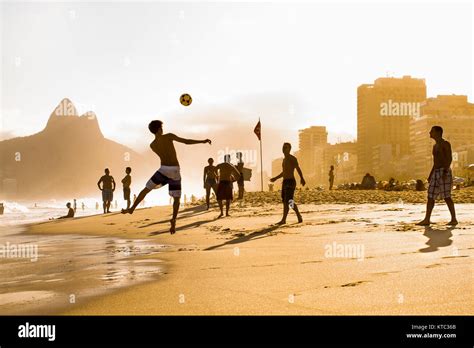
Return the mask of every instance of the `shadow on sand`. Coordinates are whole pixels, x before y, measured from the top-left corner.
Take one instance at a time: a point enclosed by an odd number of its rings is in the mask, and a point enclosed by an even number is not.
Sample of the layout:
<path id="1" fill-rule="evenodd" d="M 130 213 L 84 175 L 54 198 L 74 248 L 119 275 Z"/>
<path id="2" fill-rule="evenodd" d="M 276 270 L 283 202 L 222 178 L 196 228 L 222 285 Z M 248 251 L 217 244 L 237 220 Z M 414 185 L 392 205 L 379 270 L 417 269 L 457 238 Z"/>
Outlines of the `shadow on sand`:
<path id="1" fill-rule="evenodd" d="M 429 239 L 425 244 L 429 246 L 418 250 L 423 253 L 432 252 L 436 251 L 441 247 L 446 247 L 452 244 L 453 241 L 450 239 L 453 235 L 452 234 L 452 230 L 456 227 L 450 226 L 442 229 L 438 228 L 433 228 L 429 226 L 425 226 L 425 231 L 423 235 Z"/>
<path id="2" fill-rule="evenodd" d="M 277 229 L 282 226 L 277 225 L 274 225 L 267 227 L 243 236 L 238 236 L 238 237 L 221 244 L 209 247 L 203 250 L 208 251 L 213 250 L 223 246 L 228 245 L 237 244 L 246 242 L 250 240 L 263 238 L 271 236 L 271 232 L 275 231 Z"/>

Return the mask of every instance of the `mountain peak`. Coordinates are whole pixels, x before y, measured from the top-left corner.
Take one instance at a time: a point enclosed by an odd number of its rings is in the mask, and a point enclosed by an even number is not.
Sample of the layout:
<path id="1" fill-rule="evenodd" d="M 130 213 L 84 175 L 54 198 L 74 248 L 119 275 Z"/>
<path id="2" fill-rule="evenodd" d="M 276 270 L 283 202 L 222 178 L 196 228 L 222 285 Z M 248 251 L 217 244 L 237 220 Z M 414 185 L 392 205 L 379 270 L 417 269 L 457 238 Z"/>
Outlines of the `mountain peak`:
<path id="1" fill-rule="evenodd" d="M 65 98 L 61 100 L 61 101 L 58 105 L 54 110 L 50 117 L 57 116 L 78 116 L 77 110 L 72 102 L 72 101 L 67 98 Z"/>

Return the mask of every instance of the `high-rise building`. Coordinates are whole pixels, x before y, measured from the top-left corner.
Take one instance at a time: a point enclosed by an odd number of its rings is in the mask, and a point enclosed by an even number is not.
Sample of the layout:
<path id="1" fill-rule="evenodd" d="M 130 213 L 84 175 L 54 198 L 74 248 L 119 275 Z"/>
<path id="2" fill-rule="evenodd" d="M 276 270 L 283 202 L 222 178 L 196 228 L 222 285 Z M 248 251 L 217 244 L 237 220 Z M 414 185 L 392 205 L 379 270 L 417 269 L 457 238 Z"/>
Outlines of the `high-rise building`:
<path id="1" fill-rule="evenodd" d="M 412 118 L 410 124 L 410 143 L 412 151 L 411 160 L 414 178 L 425 178 L 428 176 L 433 164 L 432 159 L 432 151 L 434 142 L 429 135 L 432 126 L 437 125 L 443 127 L 443 138 L 447 140 L 451 143 L 453 154 L 453 165 L 454 169 L 458 169 L 457 162 L 461 163 L 458 152 L 466 151 L 466 148 L 474 144 L 474 104 L 468 102 L 467 96 L 459 95 L 439 95 L 435 98 L 430 98 L 421 104 L 421 112 L 419 117 Z"/>
<path id="2" fill-rule="evenodd" d="M 410 118 L 419 116 L 420 105 L 426 98 L 426 85 L 424 79 L 417 79 L 406 75 L 401 78 L 388 77 L 376 79 L 373 84 L 364 84 L 358 87 L 357 114 L 357 152 L 358 156 L 357 173 L 359 177 L 368 172 L 381 179 L 385 179 L 394 174 L 394 169 L 401 158 L 408 156 L 410 152 L 409 129 Z"/>
<path id="3" fill-rule="evenodd" d="M 306 178 L 307 177 L 320 177 L 322 173 L 321 172 L 324 160 L 322 153 L 323 149 L 327 144 L 327 138 L 328 134 L 325 126 L 313 126 L 299 131 L 299 145 L 298 158 L 300 166 Z"/>

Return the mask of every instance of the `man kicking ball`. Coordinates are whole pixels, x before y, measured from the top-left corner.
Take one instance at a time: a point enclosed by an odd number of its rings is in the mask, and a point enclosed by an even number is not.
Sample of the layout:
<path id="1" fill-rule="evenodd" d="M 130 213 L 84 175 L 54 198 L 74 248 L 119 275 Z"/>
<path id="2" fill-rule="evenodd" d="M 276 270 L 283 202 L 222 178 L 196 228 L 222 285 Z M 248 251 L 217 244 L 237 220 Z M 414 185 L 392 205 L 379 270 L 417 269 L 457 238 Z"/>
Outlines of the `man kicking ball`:
<path id="1" fill-rule="evenodd" d="M 163 134 L 162 121 L 157 120 L 153 120 L 148 127 L 151 133 L 155 134 L 155 139 L 150 145 L 151 149 L 157 154 L 161 161 L 161 166 L 150 179 L 147 183 L 145 188 L 140 192 L 137 198 L 129 209 L 122 209 L 123 214 L 127 213 L 132 214 L 139 204 L 151 190 L 159 188 L 167 184 L 169 185 L 169 195 L 174 198 L 173 207 L 173 215 L 171 221 L 170 233 L 175 234 L 176 220 L 180 204 L 181 190 L 181 180 L 179 163 L 173 141 L 175 141 L 186 144 L 202 144 L 207 143 L 211 144 L 211 140 L 207 139 L 203 140 L 194 140 L 181 138 L 171 133 Z"/>

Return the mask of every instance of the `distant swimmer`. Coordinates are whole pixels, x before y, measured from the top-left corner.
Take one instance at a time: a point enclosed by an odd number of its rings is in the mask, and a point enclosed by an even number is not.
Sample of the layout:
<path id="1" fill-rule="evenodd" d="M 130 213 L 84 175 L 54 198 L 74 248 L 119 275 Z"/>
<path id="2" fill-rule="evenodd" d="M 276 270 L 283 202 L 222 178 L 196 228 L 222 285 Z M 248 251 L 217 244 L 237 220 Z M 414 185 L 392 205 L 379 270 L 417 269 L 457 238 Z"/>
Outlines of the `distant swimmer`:
<path id="1" fill-rule="evenodd" d="M 74 210 L 71 206 L 71 204 L 69 201 L 66 205 L 67 209 L 68 207 L 68 211 L 67 215 L 59 217 L 58 219 L 73 218 L 75 214 Z"/>
<path id="2" fill-rule="evenodd" d="M 123 189 L 124 199 L 127 203 L 127 209 L 131 208 L 130 207 L 131 202 L 130 197 L 131 192 L 130 188 L 132 179 L 130 174 L 132 170 L 131 167 L 126 167 L 125 174 L 126 172 L 126 176 L 122 179 Z"/>
<path id="3" fill-rule="evenodd" d="M 115 189 L 116 185 L 114 179 L 110 174 L 110 172 L 108 168 L 104 169 L 105 174 L 99 180 L 97 184 L 99 188 L 102 192 L 103 206 L 104 214 L 109 213 L 110 213 L 110 209 L 111 203 L 113 200 L 113 193 Z M 101 188 L 101 184 L 102 182 L 102 186 Z"/>
<path id="4" fill-rule="evenodd" d="M 451 166 L 452 160 L 452 152 L 450 143 L 442 138 L 443 130 L 441 126 L 433 126 L 430 131 L 429 136 L 436 141 L 432 151 L 433 159 L 433 166 L 428 178 L 429 186 L 425 218 L 416 225 L 426 226 L 431 224 L 430 220 L 431 214 L 435 204 L 435 201 L 438 197 L 445 200 L 451 215 L 451 221 L 447 224 L 454 226 L 458 224 L 454 203 L 451 197 L 451 192 L 453 183 Z"/>
<path id="5" fill-rule="evenodd" d="M 219 182 L 217 187 L 217 191 L 216 195 L 220 210 L 220 215 L 217 217 L 220 218 L 223 216 L 223 200 L 227 201 L 226 202 L 226 216 L 230 216 L 229 214 L 230 204 L 233 199 L 233 181 L 238 181 L 240 174 L 236 167 L 230 163 L 230 155 L 228 154 L 224 156 L 224 162 L 216 166 L 219 176 Z"/>
<path id="6" fill-rule="evenodd" d="M 217 193 L 217 167 L 213 165 L 214 161 L 213 158 L 209 158 L 208 161 L 208 166 L 205 167 L 203 175 L 204 187 L 206 191 L 206 201 L 207 209 L 209 209 L 210 205 L 210 199 L 211 189 L 213 190 L 216 195 Z"/>
<path id="7" fill-rule="evenodd" d="M 207 139 L 203 140 L 195 140 L 182 138 L 172 133 L 163 134 L 162 121 L 154 120 L 148 126 L 150 132 L 156 136 L 150 146 L 153 151 L 161 159 L 161 166 L 150 179 L 143 190 L 139 194 L 132 206 L 128 209 L 123 209 L 122 213 L 128 213 L 132 214 L 138 205 L 152 189 L 157 189 L 167 184 L 169 187 L 169 194 L 174 198 L 173 207 L 173 213 L 171 221 L 170 233 L 174 234 L 176 230 L 176 220 L 180 205 L 181 189 L 181 181 L 180 168 L 176 152 L 173 141 L 185 144 L 211 144 L 211 140 Z"/>
<path id="8" fill-rule="evenodd" d="M 274 182 L 280 178 L 283 178 L 282 188 L 281 195 L 284 208 L 282 220 L 277 223 L 281 225 L 286 223 L 286 219 L 289 212 L 289 207 L 293 208 L 297 216 L 299 224 L 303 221 L 302 217 L 294 200 L 294 194 L 296 187 L 296 182 L 294 174 L 295 168 L 300 177 L 302 187 L 303 185 L 304 187 L 306 183 L 303 177 L 303 174 L 300 168 L 296 157 L 290 154 L 291 148 L 291 144 L 287 143 L 284 143 L 282 149 L 284 156 L 282 167 L 282 172 L 269 181 Z"/>
<path id="9" fill-rule="evenodd" d="M 77 204 L 76 199 L 73 199 L 74 204 L 73 205 L 74 212 L 78 211 L 77 210 Z"/>
<path id="10" fill-rule="evenodd" d="M 85 205 L 83 201 L 82 203 L 82 209 L 84 212 L 85 209 Z"/>

